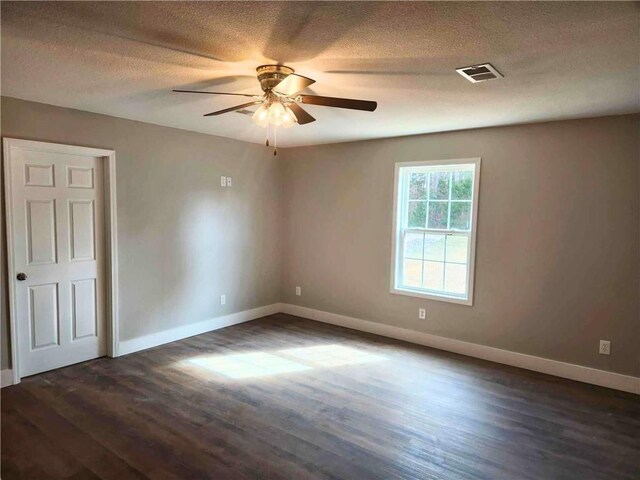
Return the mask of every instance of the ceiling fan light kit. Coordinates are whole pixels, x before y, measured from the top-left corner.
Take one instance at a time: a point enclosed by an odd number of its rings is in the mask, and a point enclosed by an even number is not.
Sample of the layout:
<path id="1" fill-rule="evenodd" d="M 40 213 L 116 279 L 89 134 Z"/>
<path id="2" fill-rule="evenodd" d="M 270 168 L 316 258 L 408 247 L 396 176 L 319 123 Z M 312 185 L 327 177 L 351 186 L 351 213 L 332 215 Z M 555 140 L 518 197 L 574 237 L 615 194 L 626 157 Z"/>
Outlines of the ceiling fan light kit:
<path id="1" fill-rule="evenodd" d="M 291 109 L 280 101 L 276 99 L 270 103 L 263 103 L 253 115 L 252 120 L 258 125 L 262 127 L 267 127 L 270 125 L 277 127 L 290 128 L 298 121 L 295 115 Z"/>
<path id="2" fill-rule="evenodd" d="M 252 116 L 253 122 L 264 128 L 274 127 L 274 137 L 276 127 L 289 128 L 296 124 L 303 125 L 314 122 L 316 119 L 299 105 L 304 104 L 373 112 L 377 107 L 377 102 L 351 99 L 300 94 L 300 92 L 315 82 L 315 80 L 296 74 L 292 68 L 284 65 L 262 65 L 256 68 L 257 78 L 263 91 L 263 95 L 257 95 L 223 92 L 216 92 L 185 90 L 173 90 L 173 92 L 241 96 L 253 98 L 253 101 L 221 110 L 205 114 L 205 116 L 215 116 L 230 112 L 241 110 L 247 107 L 259 105 L 258 109 Z"/>

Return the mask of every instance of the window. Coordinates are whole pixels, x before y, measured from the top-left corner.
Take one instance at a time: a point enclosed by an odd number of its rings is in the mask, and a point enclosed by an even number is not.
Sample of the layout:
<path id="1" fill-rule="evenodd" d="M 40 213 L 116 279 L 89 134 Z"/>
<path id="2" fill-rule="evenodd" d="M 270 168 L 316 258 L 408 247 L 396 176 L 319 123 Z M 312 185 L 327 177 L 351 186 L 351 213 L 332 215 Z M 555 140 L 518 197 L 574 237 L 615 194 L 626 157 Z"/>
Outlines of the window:
<path id="1" fill-rule="evenodd" d="M 395 202 L 392 272 L 392 292 L 402 294 L 471 305 L 473 298 L 473 279 L 480 159 L 470 159 L 396 163 L 396 195 Z"/>

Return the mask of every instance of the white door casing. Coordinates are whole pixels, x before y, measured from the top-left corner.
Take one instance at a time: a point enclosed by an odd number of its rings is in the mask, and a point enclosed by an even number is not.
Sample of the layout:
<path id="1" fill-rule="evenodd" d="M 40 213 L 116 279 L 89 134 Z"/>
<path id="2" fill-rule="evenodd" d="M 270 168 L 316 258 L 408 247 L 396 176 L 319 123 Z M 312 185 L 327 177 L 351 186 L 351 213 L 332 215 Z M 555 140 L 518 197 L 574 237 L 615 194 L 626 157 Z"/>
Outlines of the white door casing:
<path id="1" fill-rule="evenodd" d="M 11 139 L 5 139 L 5 171 L 11 324 L 12 355 L 15 383 L 22 377 L 110 354 L 117 355 L 112 328 L 115 303 L 111 296 L 114 292 L 115 242 L 115 210 L 114 169 L 115 156 L 113 151 Z M 19 281 L 18 274 L 26 274 L 26 279 Z"/>

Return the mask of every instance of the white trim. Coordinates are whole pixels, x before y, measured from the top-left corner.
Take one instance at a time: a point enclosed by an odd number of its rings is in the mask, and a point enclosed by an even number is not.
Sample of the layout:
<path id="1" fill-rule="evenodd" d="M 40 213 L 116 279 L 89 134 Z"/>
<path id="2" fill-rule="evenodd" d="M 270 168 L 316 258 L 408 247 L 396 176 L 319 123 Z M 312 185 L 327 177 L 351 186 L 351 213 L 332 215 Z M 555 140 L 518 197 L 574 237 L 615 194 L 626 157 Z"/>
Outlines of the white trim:
<path id="1" fill-rule="evenodd" d="M 290 304 L 282 304 L 282 312 L 322 322 L 366 332 L 477 358 L 569 379 L 610 388 L 640 395 L 640 378 L 544 358 L 438 336 L 360 319 Z"/>
<path id="2" fill-rule="evenodd" d="M 0 373 L 0 388 L 3 388 L 14 385 L 14 380 L 13 373 L 11 369 L 3 369 Z"/>
<path id="3" fill-rule="evenodd" d="M 5 187 L 5 223 L 6 233 L 7 275 L 9 314 L 10 343 L 13 384 L 20 383 L 17 348 L 16 347 L 18 343 L 14 310 L 15 312 L 15 284 L 13 280 L 15 277 L 15 271 L 13 255 L 13 208 L 11 179 L 12 179 L 10 160 L 10 146 L 9 139 L 4 139 L 3 144 L 3 159 Z"/>
<path id="4" fill-rule="evenodd" d="M 110 321 L 111 328 L 108 328 L 107 350 L 108 356 L 113 357 L 119 356 L 119 326 L 118 293 L 118 252 L 117 229 L 117 209 L 116 186 L 116 162 L 115 151 L 105 157 L 104 172 L 105 206 L 106 230 L 106 242 L 107 258 L 110 259 L 107 269 L 107 317 Z"/>
<path id="5" fill-rule="evenodd" d="M 276 303 L 269 305 L 255 308 L 222 316 L 192 324 L 188 324 L 152 334 L 120 342 L 120 355 L 125 355 L 197 335 L 260 318 L 266 316 L 281 312 L 282 308 L 281 304 Z"/>
<path id="6" fill-rule="evenodd" d="M 12 355 L 11 361 L 13 380 L 13 384 L 20 383 L 17 331 L 15 309 L 15 284 L 14 279 L 16 275 L 13 258 L 13 219 L 11 175 L 11 149 L 18 148 L 22 149 L 60 153 L 71 155 L 102 157 L 105 161 L 105 207 L 107 215 L 106 226 L 107 230 L 106 241 L 108 269 L 108 284 L 109 290 L 107 295 L 108 309 L 106 313 L 108 338 L 107 343 L 108 356 L 117 356 L 118 348 L 118 329 L 117 276 L 117 212 L 115 182 L 115 152 L 112 150 L 19 139 L 5 137 L 3 141 L 5 188 L 5 205 L 7 245 L 7 265 L 9 293 L 10 340 Z"/>
<path id="7" fill-rule="evenodd" d="M 460 304 L 469 306 L 473 306 L 477 228 L 480 182 L 481 157 L 469 158 L 437 160 L 402 162 L 395 162 L 392 232 L 392 237 L 390 283 L 390 292 L 396 294 Z M 474 164 L 474 179 L 472 199 L 472 208 L 471 230 L 469 234 L 469 251 L 468 265 L 467 298 L 458 297 L 441 293 L 435 293 L 398 287 L 396 282 L 399 266 L 399 252 L 397 246 L 399 240 L 401 229 L 398 223 L 403 218 L 399 211 L 403 204 L 399 199 L 399 195 L 404 196 L 400 182 L 400 169 L 410 167 L 433 167 L 445 165 L 465 165 Z M 446 234 L 450 231 L 445 230 L 440 233 Z M 424 232 L 429 229 L 419 229 Z"/>

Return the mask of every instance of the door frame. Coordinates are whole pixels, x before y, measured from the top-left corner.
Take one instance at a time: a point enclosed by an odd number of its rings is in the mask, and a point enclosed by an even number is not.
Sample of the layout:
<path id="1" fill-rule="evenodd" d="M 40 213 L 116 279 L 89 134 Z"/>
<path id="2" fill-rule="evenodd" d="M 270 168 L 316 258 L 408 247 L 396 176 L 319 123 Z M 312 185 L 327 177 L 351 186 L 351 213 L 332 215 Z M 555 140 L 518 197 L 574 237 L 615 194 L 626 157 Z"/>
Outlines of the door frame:
<path id="1" fill-rule="evenodd" d="M 3 156 L 5 199 L 5 220 L 7 247 L 7 277 L 9 308 L 11 363 L 14 384 L 18 384 L 21 378 L 18 347 L 18 331 L 16 305 L 15 270 L 13 254 L 13 209 L 11 180 L 12 176 L 11 157 L 13 149 L 25 149 L 67 154 L 99 157 L 103 160 L 104 186 L 106 267 L 106 308 L 107 356 L 116 358 L 119 354 L 118 282 L 117 220 L 116 183 L 116 156 L 114 150 L 101 149 L 95 148 L 4 137 L 3 142 Z"/>

